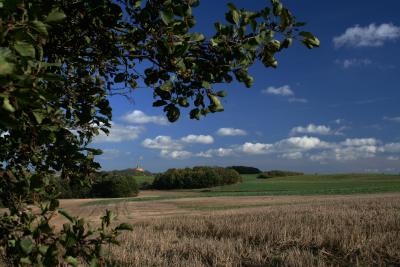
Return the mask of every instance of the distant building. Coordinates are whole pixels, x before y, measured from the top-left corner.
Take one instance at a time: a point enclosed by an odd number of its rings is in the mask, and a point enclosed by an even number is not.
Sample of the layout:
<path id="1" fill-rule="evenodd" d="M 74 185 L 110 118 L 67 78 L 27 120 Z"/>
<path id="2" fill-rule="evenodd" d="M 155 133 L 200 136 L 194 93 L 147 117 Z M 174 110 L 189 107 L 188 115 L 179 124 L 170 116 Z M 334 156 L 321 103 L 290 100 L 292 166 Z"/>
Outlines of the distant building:
<path id="1" fill-rule="evenodd" d="M 132 169 L 135 171 L 140 172 L 144 172 L 145 170 L 138 165 L 140 164 L 137 164 L 136 168 Z"/>

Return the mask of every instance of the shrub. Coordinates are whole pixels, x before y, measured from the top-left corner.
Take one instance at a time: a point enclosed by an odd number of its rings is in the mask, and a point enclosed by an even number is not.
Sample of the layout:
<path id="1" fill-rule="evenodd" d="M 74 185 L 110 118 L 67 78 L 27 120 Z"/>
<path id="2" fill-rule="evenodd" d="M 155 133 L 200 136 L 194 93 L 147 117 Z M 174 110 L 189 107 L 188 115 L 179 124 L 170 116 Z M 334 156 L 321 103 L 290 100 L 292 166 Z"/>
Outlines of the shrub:
<path id="1" fill-rule="evenodd" d="M 169 169 L 164 173 L 156 175 L 153 184 L 153 188 L 158 189 L 187 189 L 204 188 L 217 186 L 237 183 L 242 181 L 242 178 L 236 170 L 219 167 L 193 167 L 195 168 L 175 169 Z"/>
<path id="2" fill-rule="evenodd" d="M 277 170 L 270 170 L 272 171 L 267 171 L 262 173 L 257 176 L 257 178 L 261 179 L 265 179 L 277 177 L 295 176 L 299 176 L 304 175 L 304 173 L 298 172 L 285 171 Z"/>
<path id="3" fill-rule="evenodd" d="M 260 171 L 258 168 L 246 166 L 232 166 L 227 168 L 232 169 L 236 171 L 240 174 L 257 174 L 261 173 L 261 169 Z"/>
<path id="4" fill-rule="evenodd" d="M 128 176 L 116 175 L 104 175 L 98 179 L 93 185 L 91 191 L 91 196 L 96 197 L 113 198 L 124 197 L 135 196 L 139 193 L 139 188 L 134 178 Z"/>

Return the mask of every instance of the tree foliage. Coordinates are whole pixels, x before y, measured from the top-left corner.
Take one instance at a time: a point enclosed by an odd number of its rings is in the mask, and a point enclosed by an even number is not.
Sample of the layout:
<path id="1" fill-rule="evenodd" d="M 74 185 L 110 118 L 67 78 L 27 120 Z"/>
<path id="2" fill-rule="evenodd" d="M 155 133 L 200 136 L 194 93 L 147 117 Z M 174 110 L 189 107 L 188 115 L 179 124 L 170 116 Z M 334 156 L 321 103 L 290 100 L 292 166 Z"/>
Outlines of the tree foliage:
<path id="1" fill-rule="evenodd" d="M 104 218 L 100 236 L 86 229 L 82 220 L 65 215 L 72 223 L 64 225 L 62 232 L 56 232 L 50 224 L 51 218 L 57 214 L 58 207 L 57 192 L 51 178 L 57 172 L 65 181 L 80 184 L 91 183 L 92 172 L 100 167 L 93 158 L 102 152 L 89 146 L 92 138 L 101 131 L 108 133 L 111 117 L 111 108 L 107 99 L 109 95 L 124 93 L 139 87 L 148 87 L 153 89 L 155 100 L 153 106 L 162 107 L 169 121 L 174 122 L 180 117 L 181 109 L 190 107 L 189 114 L 191 119 L 199 119 L 209 113 L 224 111 L 220 99 L 226 95 L 225 91 L 214 92 L 213 85 L 220 83 L 229 83 L 236 80 L 250 87 L 254 81 L 247 69 L 258 60 L 268 67 L 277 68 L 276 54 L 289 47 L 294 39 L 298 39 L 309 48 L 317 47 L 320 41 L 311 34 L 298 29 L 303 26 L 279 0 L 271 0 L 271 6 L 259 11 L 248 11 L 229 4 L 225 22 L 215 22 L 215 35 L 208 37 L 191 30 L 197 24 L 192 10 L 199 5 L 199 0 L 90 0 L 1 0 L 0 8 L 0 200 L 10 210 L 0 219 L 0 243 L 13 265 L 55 265 L 62 261 L 76 266 L 79 258 L 97 265 L 101 256 L 99 244 L 113 239 L 117 232 L 127 227 L 112 230 L 110 235 L 105 233 L 111 214 Z M 41 211 L 36 214 L 26 203 L 31 200 Z"/>
<path id="2" fill-rule="evenodd" d="M 201 167 L 188 168 L 180 169 L 169 169 L 164 173 L 156 175 L 153 182 L 152 187 L 156 189 L 186 189 L 207 188 L 212 187 L 232 184 L 242 182 L 242 178 L 237 171 L 228 168 L 216 167 Z"/>
<path id="3" fill-rule="evenodd" d="M 305 174 L 301 172 L 284 171 L 280 170 L 269 170 L 271 171 L 266 171 L 261 173 L 256 177 L 260 179 L 265 179 L 277 177 L 297 176 L 301 176 Z"/>
<path id="4" fill-rule="evenodd" d="M 233 169 L 239 173 L 240 174 L 257 174 L 261 173 L 261 169 L 260 171 L 258 168 L 247 166 L 231 166 L 227 168 Z"/>

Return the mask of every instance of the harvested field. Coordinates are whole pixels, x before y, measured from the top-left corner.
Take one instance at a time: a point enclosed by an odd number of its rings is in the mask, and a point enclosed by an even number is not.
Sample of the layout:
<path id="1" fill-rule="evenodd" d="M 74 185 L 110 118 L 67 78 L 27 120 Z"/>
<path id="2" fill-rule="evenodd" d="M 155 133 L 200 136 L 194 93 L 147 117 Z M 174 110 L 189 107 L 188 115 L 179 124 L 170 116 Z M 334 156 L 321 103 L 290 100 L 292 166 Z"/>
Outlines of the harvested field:
<path id="1" fill-rule="evenodd" d="M 93 220 L 105 208 L 114 209 L 119 215 L 119 221 L 129 221 L 135 224 L 134 231 L 121 236 L 121 246 L 112 246 L 106 249 L 109 266 L 400 266 L 400 193 L 388 194 L 337 196 L 286 196 L 252 197 L 186 198 L 149 202 L 124 202 L 102 206 L 78 206 L 66 208 L 75 214 L 82 215 L 92 209 Z"/>

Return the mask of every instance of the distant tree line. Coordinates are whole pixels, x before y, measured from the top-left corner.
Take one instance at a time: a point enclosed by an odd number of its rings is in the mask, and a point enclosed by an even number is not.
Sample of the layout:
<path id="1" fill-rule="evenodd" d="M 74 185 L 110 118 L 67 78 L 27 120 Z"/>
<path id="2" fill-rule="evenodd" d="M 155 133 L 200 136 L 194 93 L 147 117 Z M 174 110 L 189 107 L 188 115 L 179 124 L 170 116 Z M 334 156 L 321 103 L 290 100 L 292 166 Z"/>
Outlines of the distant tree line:
<path id="1" fill-rule="evenodd" d="M 135 176 L 150 176 L 154 175 L 150 172 L 146 170 L 144 171 L 139 171 L 135 169 L 128 168 L 128 169 L 119 170 L 105 171 L 100 173 L 114 174 L 117 175 Z"/>
<path id="2" fill-rule="evenodd" d="M 253 167 L 245 166 L 231 166 L 226 168 L 232 169 L 236 171 L 240 174 L 258 174 L 262 172 L 262 171 L 257 168 Z"/>
<path id="3" fill-rule="evenodd" d="M 125 197 L 136 196 L 139 192 L 139 188 L 134 177 L 125 175 L 120 175 L 104 173 L 98 173 L 95 178 L 91 185 L 70 184 L 58 178 L 55 178 L 55 182 L 61 194 L 59 198 L 110 198 Z"/>
<path id="4" fill-rule="evenodd" d="M 270 171 L 266 171 L 259 174 L 257 178 L 264 179 L 272 178 L 277 177 L 295 176 L 300 176 L 305 174 L 301 172 L 296 172 L 277 170 L 272 170 Z"/>
<path id="5" fill-rule="evenodd" d="M 218 167 L 193 167 L 195 168 L 174 169 L 170 169 L 165 172 L 161 174 L 157 174 L 154 179 L 152 187 L 156 189 L 188 189 L 205 188 L 217 186 L 226 185 L 237 183 L 242 181 L 242 177 L 234 169 Z"/>

